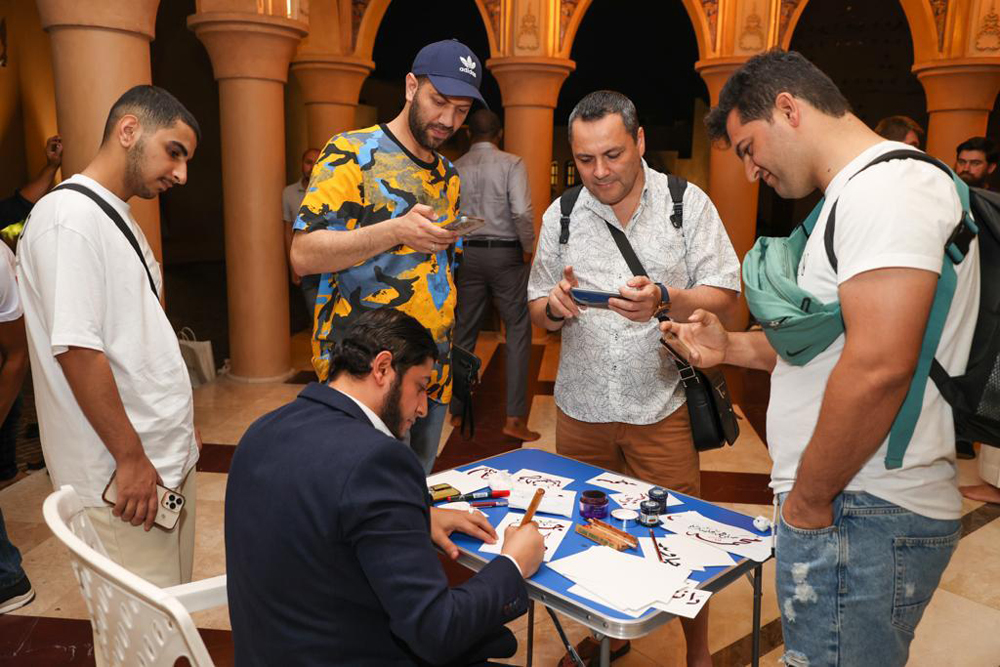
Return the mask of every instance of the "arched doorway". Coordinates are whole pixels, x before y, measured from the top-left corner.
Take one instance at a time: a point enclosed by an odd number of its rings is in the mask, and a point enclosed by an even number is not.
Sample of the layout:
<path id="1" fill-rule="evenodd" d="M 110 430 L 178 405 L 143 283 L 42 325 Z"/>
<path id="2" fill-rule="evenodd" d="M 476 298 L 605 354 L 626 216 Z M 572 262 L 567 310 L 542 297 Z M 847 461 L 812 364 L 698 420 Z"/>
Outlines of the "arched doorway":
<path id="1" fill-rule="evenodd" d="M 924 90 L 912 71 L 914 46 L 909 23 L 899 2 L 869 2 L 855 0 L 811 0 L 794 27 L 789 48 L 800 52 L 830 76 L 847 98 L 860 119 L 873 128 L 883 116 L 908 115 L 927 129 L 927 116 Z M 757 235 L 785 235 L 807 215 L 819 197 L 820 193 L 795 201 L 782 200 L 767 184 L 760 183 Z"/>
<path id="2" fill-rule="evenodd" d="M 708 94 L 705 84 L 693 67 L 699 56 L 697 39 L 689 16 L 682 3 L 642 0 L 630 4 L 630 11 L 623 13 L 617 0 L 594 0 L 583 17 L 575 36 L 570 56 L 578 66 L 562 86 L 556 111 L 553 159 L 559 170 L 558 182 L 553 188 L 553 195 L 559 194 L 572 176 L 572 162 L 566 130 L 568 116 L 578 101 L 588 93 L 601 89 L 616 89 L 631 98 L 636 105 L 646 136 L 646 159 L 655 169 L 677 171 L 707 190 L 708 150 L 701 119 L 707 110 Z"/>

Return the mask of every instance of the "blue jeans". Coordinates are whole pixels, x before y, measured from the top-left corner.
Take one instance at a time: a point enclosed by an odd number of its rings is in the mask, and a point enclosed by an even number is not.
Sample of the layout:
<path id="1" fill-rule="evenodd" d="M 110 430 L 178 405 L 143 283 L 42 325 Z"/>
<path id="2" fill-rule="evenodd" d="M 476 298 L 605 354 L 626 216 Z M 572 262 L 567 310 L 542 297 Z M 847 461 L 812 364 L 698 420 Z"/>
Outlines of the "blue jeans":
<path id="1" fill-rule="evenodd" d="M 904 666 L 917 626 L 960 539 L 960 521 L 928 519 L 864 492 L 843 492 L 835 498 L 833 526 L 809 531 L 789 526 L 782 517 L 778 523 L 776 553 L 776 585 L 785 645 L 784 663 L 792 667 L 821 666 Z M 778 497 L 783 505 L 786 493 Z"/>
<path id="2" fill-rule="evenodd" d="M 19 551 L 10 541 L 7 535 L 2 510 L 0 510 L 0 589 L 10 586 L 16 583 L 26 576 L 24 571 L 21 566 L 21 555 Z"/>
<path id="3" fill-rule="evenodd" d="M 417 420 L 411 428 L 406 440 L 418 457 L 424 468 L 425 474 L 429 475 L 435 462 L 445 419 L 448 413 L 448 405 L 428 399 L 428 411 L 426 416 Z"/>

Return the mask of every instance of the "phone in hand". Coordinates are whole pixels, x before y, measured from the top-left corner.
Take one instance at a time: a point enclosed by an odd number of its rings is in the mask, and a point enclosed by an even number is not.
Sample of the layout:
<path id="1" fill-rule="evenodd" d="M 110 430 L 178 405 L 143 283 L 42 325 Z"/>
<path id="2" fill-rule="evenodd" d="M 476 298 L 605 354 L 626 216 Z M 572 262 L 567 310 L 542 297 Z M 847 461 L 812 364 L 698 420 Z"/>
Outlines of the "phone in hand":
<path id="1" fill-rule="evenodd" d="M 576 288 L 571 288 L 571 297 L 576 304 L 587 307 L 609 309 L 608 301 L 611 297 L 628 301 L 620 293 Z"/>
<path id="2" fill-rule="evenodd" d="M 181 510 L 187 500 L 178 492 L 156 484 L 158 500 L 157 513 L 154 524 L 169 531 L 174 529 L 179 519 Z M 117 487 L 115 483 L 116 473 L 113 473 L 102 495 L 102 499 L 108 504 L 113 506 L 117 504 Z"/>
<path id="3" fill-rule="evenodd" d="M 453 221 L 443 226 L 442 228 L 453 232 L 463 236 L 467 235 L 482 228 L 486 224 L 486 220 L 482 218 L 464 215 L 460 215 Z"/>

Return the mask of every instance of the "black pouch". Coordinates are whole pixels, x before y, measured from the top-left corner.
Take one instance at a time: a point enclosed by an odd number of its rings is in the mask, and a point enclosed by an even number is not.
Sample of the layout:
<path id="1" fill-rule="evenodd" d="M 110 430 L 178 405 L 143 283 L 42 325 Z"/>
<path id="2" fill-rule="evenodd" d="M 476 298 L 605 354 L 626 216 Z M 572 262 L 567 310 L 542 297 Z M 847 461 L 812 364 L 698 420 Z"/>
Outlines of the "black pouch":
<path id="1" fill-rule="evenodd" d="M 474 415 L 472 398 L 475 388 L 479 383 L 479 373 L 482 363 L 476 355 L 458 346 L 453 345 L 451 356 L 451 369 L 453 380 L 453 400 L 457 399 L 462 402 L 463 408 L 461 419 L 460 433 L 464 434 L 467 422 L 469 426 L 468 438 L 472 438 L 474 434 Z"/>

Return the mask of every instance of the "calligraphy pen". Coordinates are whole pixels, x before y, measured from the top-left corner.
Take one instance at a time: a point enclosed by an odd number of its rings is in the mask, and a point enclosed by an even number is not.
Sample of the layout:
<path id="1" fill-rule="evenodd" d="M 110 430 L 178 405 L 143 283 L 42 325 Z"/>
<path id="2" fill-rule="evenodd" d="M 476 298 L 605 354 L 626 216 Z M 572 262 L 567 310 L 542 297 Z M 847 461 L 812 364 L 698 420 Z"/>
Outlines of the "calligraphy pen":
<path id="1" fill-rule="evenodd" d="M 522 526 L 531 521 L 540 503 L 545 492 L 545 488 L 538 488 L 535 493 L 529 505 L 523 518 L 519 525 Z"/>
<path id="2" fill-rule="evenodd" d="M 656 537 L 654 531 L 652 527 L 649 528 L 650 537 L 652 540 L 653 546 L 658 558 L 661 563 L 665 563 L 663 556 L 656 541 Z"/>

